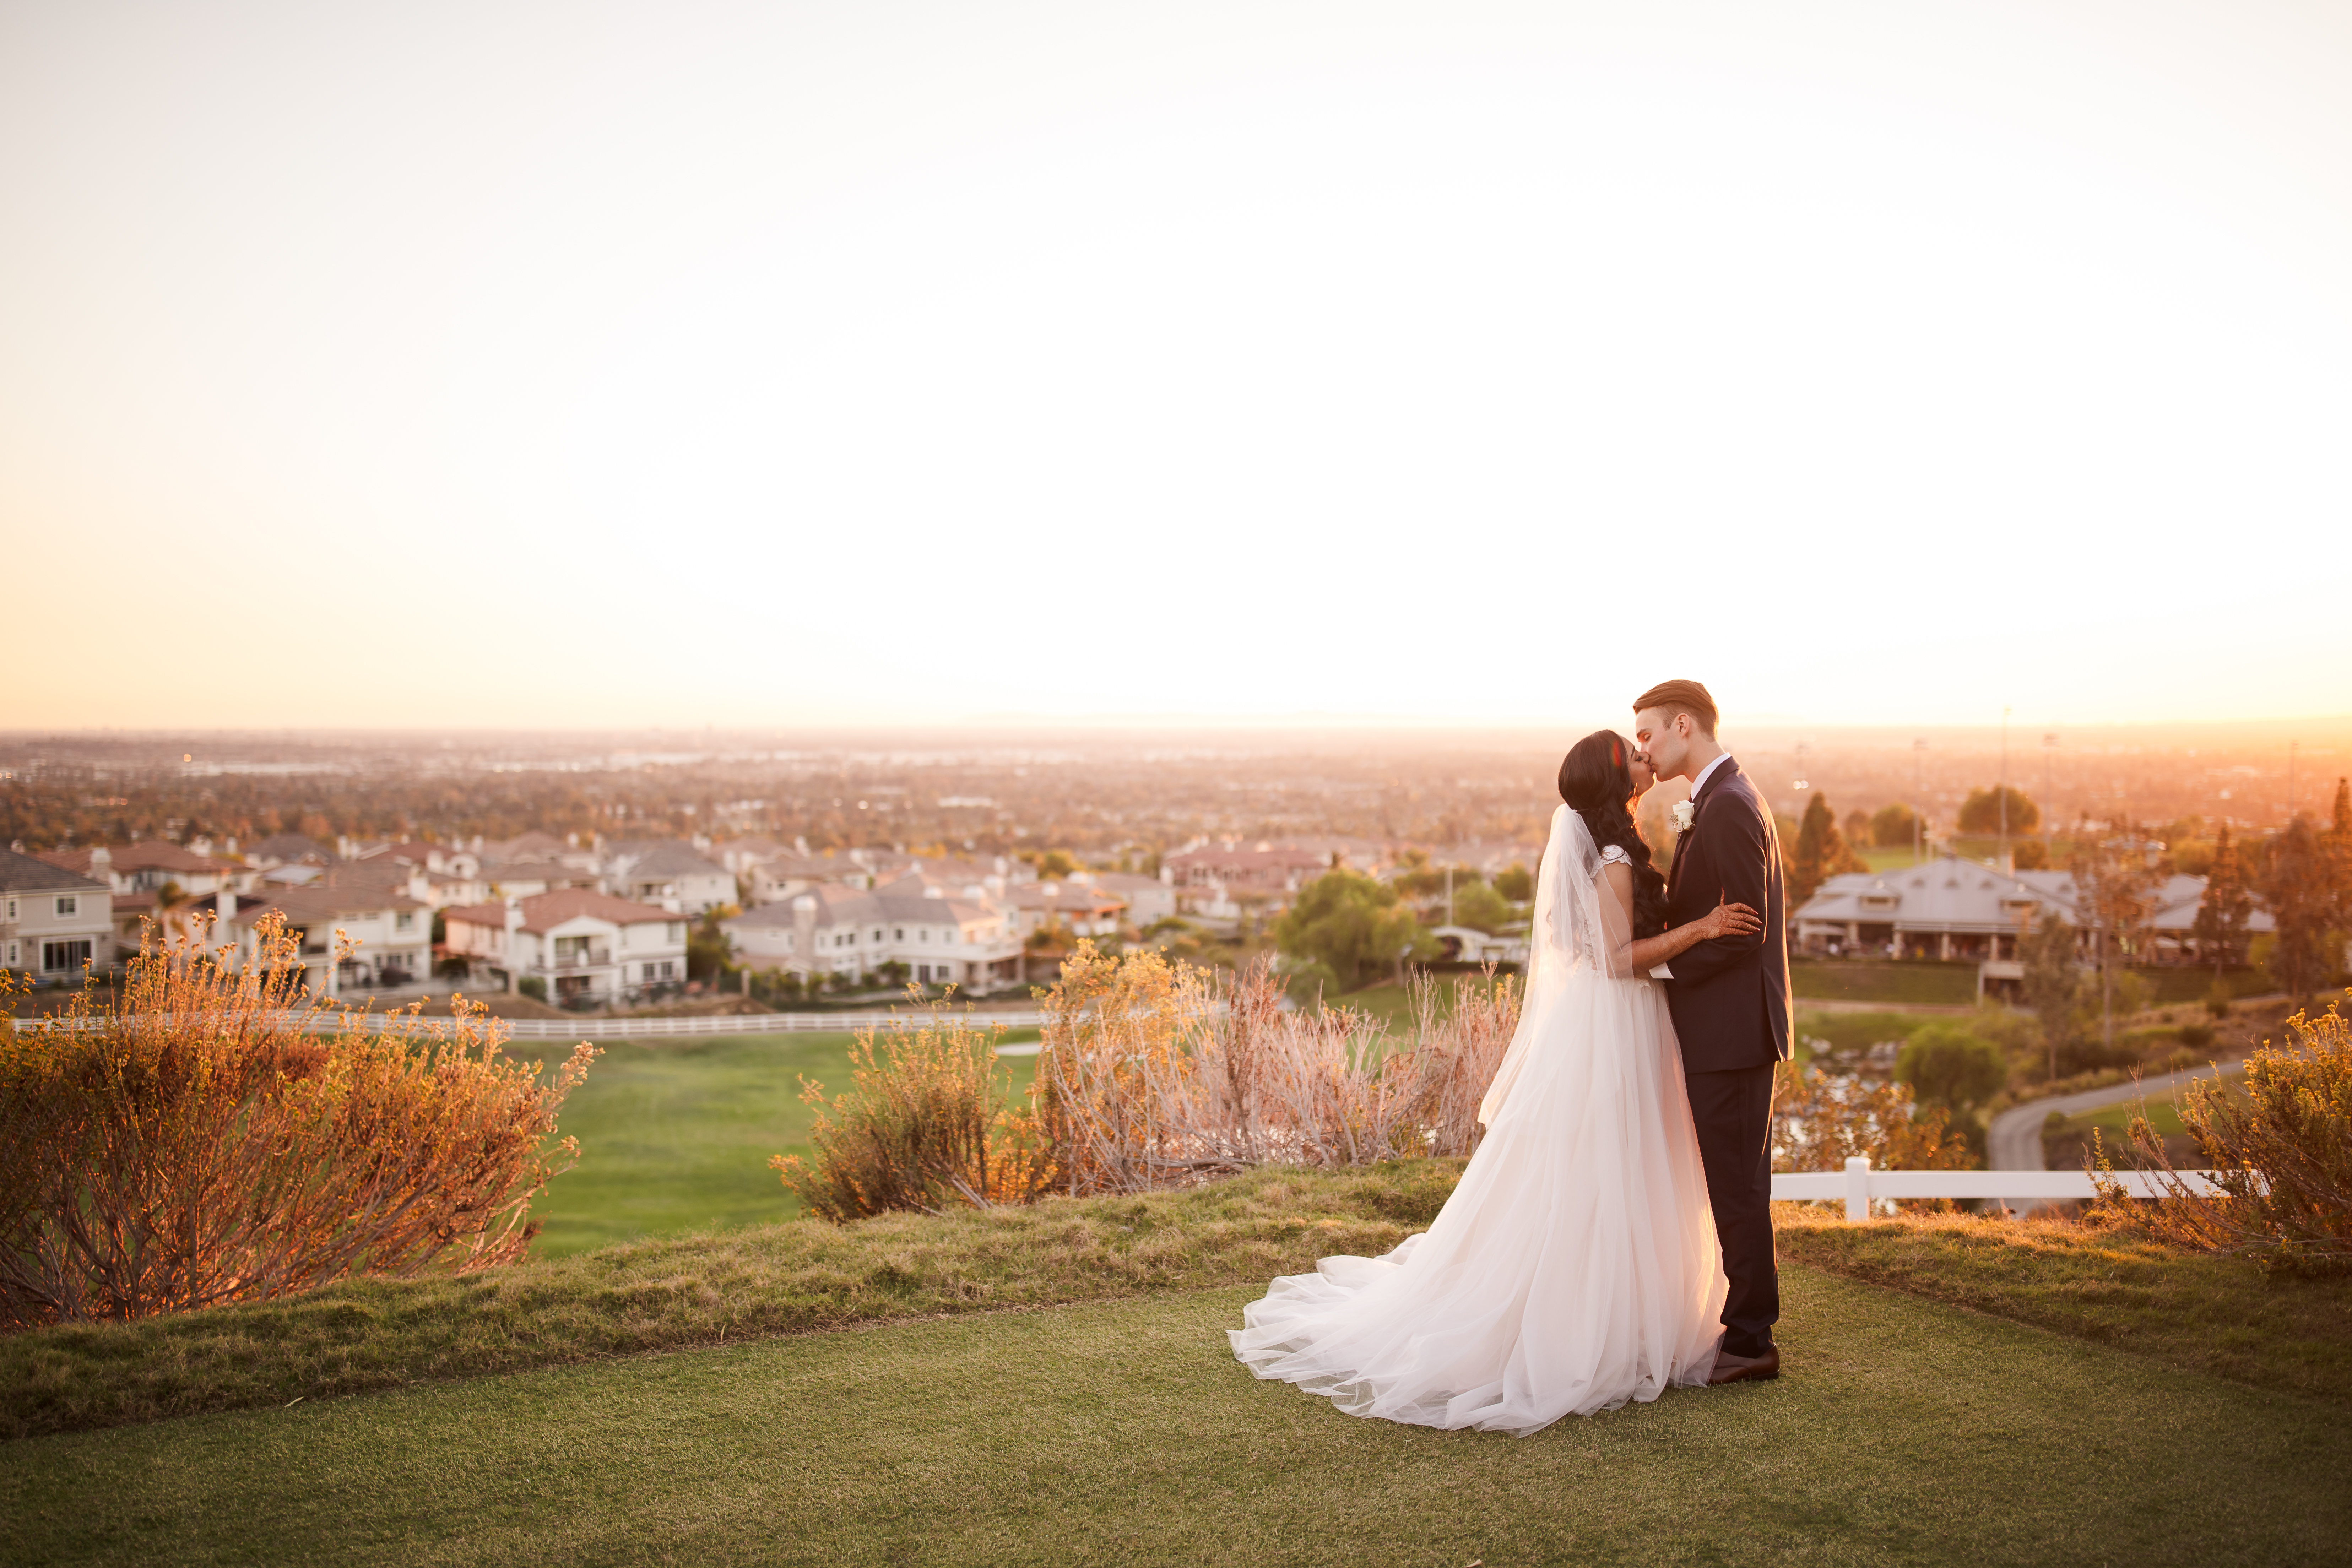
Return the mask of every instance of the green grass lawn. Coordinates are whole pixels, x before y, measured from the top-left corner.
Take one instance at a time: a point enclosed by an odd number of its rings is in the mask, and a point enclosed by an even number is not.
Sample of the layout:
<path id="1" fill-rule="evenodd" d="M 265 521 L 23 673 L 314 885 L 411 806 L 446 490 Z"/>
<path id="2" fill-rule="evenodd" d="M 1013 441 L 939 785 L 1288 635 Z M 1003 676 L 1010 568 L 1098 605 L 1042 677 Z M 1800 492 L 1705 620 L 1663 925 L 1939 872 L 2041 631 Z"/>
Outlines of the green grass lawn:
<path id="1" fill-rule="evenodd" d="M 544 1226 L 532 1249 L 537 1256 L 563 1256 L 635 1238 L 770 1222 L 795 1215 L 800 1208 L 766 1163 L 774 1153 L 806 1153 L 811 1111 L 800 1100 L 799 1075 L 806 1074 L 837 1095 L 847 1088 L 847 1034 L 782 1034 L 607 1044 L 560 1115 L 560 1131 L 580 1138 L 583 1152 L 578 1167 L 555 1178 L 532 1209 Z M 527 1042 L 509 1046 L 516 1057 L 552 1063 L 569 1055 L 569 1044 Z M 1034 1071 L 1034 1058 L 1007 1058 L 1016 1096 L 1025 1094 Z M 1038 1037 L 1031 1029 L 1006 1034 L 1006 1043 Z"/>
<path id="2" fill-rule="evenodd" d="M 2352 1557 L 2352 1428 L 2343 1405 L 2175 1371 L 2122 1351 L 1798 1266 L 1785 1272 L 1784 1377 L 1773 1384 L 1670 1392 L 1655 1404 L 1560 1423 L 1528 1440 L 1356 1420 L 1283 1384 L 1255 1382 L 1231 1359 L 1223 1336 L 1259 1286 L 787 1338 L 12 1444 L 0 1468 L 0 1560 L 26 1563 L 1091 1564 L 1958 1563 L 2307 1564 Z"/>
<path id="3" fill-rule="evenodd" d="M 1906 1004 L 1972 1005 L 1977 999 L 1975 963 L 1920 961 L 1823 962 L 1801 960 L 1790 963 L 1791 993 L 1800 999 Z"/>
<path id="4" fill-rule="evenodd" d="M 1349 992 L 1326 994 L 1324 1003 L 1326 1006 L 1348 1008 L 1380 1018 L 1394 1029 L 1409 1026 L 1416 1015 L 1412 987 L 1383 982 Z M 1440 974 L 1431 979 L 1438 992 L 1438 1010 L 1441 1016 L 1450 1012 L 1456 984 L 1465 980 L 1471 984 L 1487 984 L 1477 975 Z"/>

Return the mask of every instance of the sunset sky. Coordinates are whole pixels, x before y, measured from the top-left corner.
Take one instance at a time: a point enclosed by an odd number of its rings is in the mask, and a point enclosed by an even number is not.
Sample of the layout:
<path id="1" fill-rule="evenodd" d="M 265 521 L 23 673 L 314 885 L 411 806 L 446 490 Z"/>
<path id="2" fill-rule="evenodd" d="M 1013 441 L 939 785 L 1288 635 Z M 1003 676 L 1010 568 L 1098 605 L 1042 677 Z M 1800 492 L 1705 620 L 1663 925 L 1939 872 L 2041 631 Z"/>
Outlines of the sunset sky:
<path id="1" fill-rule="evenodd" d="M 1609 710 L 1658 678 L 1692 675 L 1756 721 L 2049 724 L 2352 713 L 2352 647 L 2341 610 L 2352 523 L 2352 5 L 2315 2 L 1654 4 L 1055 3 L 158 5 L 0 3 L 0 539 L 8 583 L 0 726 L 836 724 L 1171 719 L 1500 723 Z"/>

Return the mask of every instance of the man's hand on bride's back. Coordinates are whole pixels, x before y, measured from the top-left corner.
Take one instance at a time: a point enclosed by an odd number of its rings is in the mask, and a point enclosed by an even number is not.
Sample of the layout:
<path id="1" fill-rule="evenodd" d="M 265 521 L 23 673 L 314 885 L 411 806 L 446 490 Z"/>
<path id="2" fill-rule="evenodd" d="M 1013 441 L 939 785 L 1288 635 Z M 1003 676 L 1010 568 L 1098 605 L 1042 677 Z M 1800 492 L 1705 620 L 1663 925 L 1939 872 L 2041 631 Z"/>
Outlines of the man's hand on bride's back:
<path id="1" fill-rule="evenodd" d="M 1749 935 L 1762 929 L 1762 919 L 1755 910 L 1747 905 L 1723 901 L 1695 923 L 1700 928 L 1702 941 Z"/>

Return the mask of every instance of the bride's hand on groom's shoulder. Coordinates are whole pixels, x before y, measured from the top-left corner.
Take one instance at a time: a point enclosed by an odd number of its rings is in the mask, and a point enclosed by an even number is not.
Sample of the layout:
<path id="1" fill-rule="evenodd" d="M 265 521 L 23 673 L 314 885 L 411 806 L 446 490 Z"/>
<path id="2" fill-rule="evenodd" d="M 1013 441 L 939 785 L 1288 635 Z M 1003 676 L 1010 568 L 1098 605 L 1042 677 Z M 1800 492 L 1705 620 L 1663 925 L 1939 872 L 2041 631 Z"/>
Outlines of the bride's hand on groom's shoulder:
<path id="1" fill-rule="evenodd" d="M 1751 934 L 1762 928 L 1762 921 L 1757 910 L 1747 905 L 1723 901 L 1696 921 L 1703 941 Z"/>

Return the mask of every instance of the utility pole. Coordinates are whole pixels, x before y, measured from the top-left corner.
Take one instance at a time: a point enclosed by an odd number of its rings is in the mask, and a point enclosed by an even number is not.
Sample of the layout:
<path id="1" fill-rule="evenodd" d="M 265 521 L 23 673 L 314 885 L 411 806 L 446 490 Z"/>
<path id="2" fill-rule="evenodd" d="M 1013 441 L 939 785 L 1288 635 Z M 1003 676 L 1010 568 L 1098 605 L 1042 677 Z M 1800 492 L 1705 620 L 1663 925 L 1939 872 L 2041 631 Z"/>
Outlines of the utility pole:
<path id="1" fill-rule="evenodd" d="M 1454 867 L 1449 863 L 1445 872 L 1446 923 L 1451 927 L 1454 922 Z"/>
<path id="2" fill-rule="evenodd" d="M 1924 836 L 1923 782 L 1924 754 L 1927 745 L 1927 738 L 1915 738 L 1913 749 L 1915 753 L 1915 783 L 1913 810 L 1914 816 L 1915 867 L 1924 862 Z"/>
<path id="3" fill-rule="evenodd" d="M 2292 825 L 2295 811 L 2296 764 L 2299 742 L 2290 741 L 2287 776 L 2287 806 L 2286 816 L 2288 824 Z"/>
<path id="4" fill-rule="evenodd" d="M 2059 735 L 2055 732 L 2045 732 L 2042 740 L 2045 760 L 2045 787 L 2044 799 L 2042 804 L 2044 842 L 2048 844 L 2052 837 L 2052 826 L 2054 821 L 2054 796 L 2052 780 L 2052 770 L 2055 749 L 2059 743 Z"/>
<path id="5" fill-rule="evenodd" d="M 2008 731 L 2011 709 L 2005 705 L 2002 710 L 2000 736 L 2000 761 L 1998 796 L 2000 829 L 1999 852 L 2005 859 L 2009 853 L 2009 829 L 2007 805 L 2009 788 L 2007 784 Z"/>

